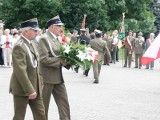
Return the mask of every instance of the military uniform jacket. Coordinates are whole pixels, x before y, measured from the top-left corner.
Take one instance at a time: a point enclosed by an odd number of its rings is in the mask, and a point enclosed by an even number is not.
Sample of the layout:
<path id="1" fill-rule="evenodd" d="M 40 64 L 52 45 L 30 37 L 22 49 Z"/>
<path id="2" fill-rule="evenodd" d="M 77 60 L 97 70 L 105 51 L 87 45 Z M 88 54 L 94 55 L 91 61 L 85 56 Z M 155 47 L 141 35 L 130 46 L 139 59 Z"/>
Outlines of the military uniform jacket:
<path id="1" fill-rule="evenodd" d="M 65 82 L 63 81 L 62 70 L 61 60 L 58 56 L 59 54 L 59 48 L 60 44 L 58 40 L 54 38 L 54 37 L 48 30 L 45 35 L 40 39 L 38 47 L 39 48 L 40 60 L 40 71 L 41 71 L 44 82 L 44 83 L 53 84 L 59 84 Z M 50 43 L 53 51 L 57 56 L 57 57 L 56 57 L 51 54 L 51 49 L 50 51 L 49 45 L 47 41 L 48 39 Z"/>
<path id="2" fill-rule="evenodd" d="M 39 71 L 39 58 L 37 47 L 35 43 L 33 41 L 32 43 L 32 47 L 29 43 L 24 37 L 20 37 L 19 41 L 16 44 L 13 49 L 12 55 L 13 65 L 13 72 L 11 77 L 10 88 L 10 92 L 14 95 L 23 96 L 27 96 L 33 93 L 33 92 L 37 92 L 37 94 L 41 96 L 42 92 L 42 88 L 43 80 L 41 75 Z M 30 50 L 32 58 L 37 61 L 37 68 L 33 68 L 31 64 L 31 63 L 27 50 L 25 46 L 25 44 L 27 45 Z"/>
<path id="3" fill-rule="evenodd" d="M 105 52 L 106 53 L 108 58 L 111 59 L 111 56 L 109 50 L 107 46 L 107 43 L 103 40 L 101 39 L 103 38 L 96 38 L 90 41 L 91 48 L 92 48 L 97 51 L 98 51 L 99 57 L 99 59 L 103 61 L 104 57 Z"/>
<path id="4" fill-rule="evenodd" d="M 108 49 L 110 50 L 108 51 L 112 51 L 113 47 L 112 45 L 113 41 L 113 38 L 109 37 L 107 38 L 103 38 L 104 41 L 106 41 Z"/>
<path id="5" fill-rule="evenodd" d="M 138 37 L 135 41 L 134 47 L 135 53 L 136 54 L 143 54 L 143 51 L 145 47 L 145 42 L 143 38 L 139 39 Z"/>
<path id="6" fill-rule="evenodd" d="M 130 49 L 128 50 L 133 50 L 133 43 L 134 45 L 133 41 L 134 43 L 133 38 L 132 36 L 127 36 L 125 40 L 125 48 Z"/>

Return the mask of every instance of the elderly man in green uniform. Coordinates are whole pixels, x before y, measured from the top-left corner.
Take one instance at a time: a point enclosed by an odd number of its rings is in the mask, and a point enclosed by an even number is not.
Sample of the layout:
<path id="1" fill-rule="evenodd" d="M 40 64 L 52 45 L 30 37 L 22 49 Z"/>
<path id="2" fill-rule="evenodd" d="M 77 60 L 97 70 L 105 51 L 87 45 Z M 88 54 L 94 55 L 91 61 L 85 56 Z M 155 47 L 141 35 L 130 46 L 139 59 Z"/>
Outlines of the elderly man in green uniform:
<path id="1" fill-rule="evenodd" d="M 104 35 L 103 39 L 107 44 L 108 49 L 109 49 L 111 55 L 111 52 L 113 48 L 112 49 L 113 45 L 112 47 L 113 38 L 109 35 L 110 34 L 106 32 Z M 109 63 L 109 58 L 107 58 L 107 54 L 105 53 L 104 57 L 104 61 L 103 65 L 109 65 L 107 66 L 111 65 Z"/>
<path id="2" fill-rule="evenodd" d="M 142 32 L 139 32 L 138 34 L 138 38 L 136 39 L 134 44 L 135 58 L 135 68 L 137 68 L 141 69 L 142 66 L 141 62 L 141 58 L 143 54 L 143 52 L 145 48 L 145 42 Z"/>
<path id="3" fill-rule="evenodd" d="M 107 46 L 107 43 L 103 40 L 102 39 L 102 31 L 98 30 L 95 30 L 95 36 L 96 38 L 90 41 L 91 48 L 97 51 L 98 51 L 99 57 L 98 59 L 102 62 L 103 62 L 104 58 L 104 57 L 105 52 L 108 57 L 110 61 L 111 60 L 111 56 L 109 50 Z M 93 64 L 93 68 L 94 78 L 95 79 L 94 83 L 98 84 L 99 82 L 99 77 L 101 69 L 101 64 L 103 63 L 101 63 L 97 62 Z"/>
<path id="4" fill-rule="evenodd" d="M 40 68 L 44 82 L 43 95 L 43 99 L 45 107 L 46 116 L 46 120 L 48 120 L 48 112 L 51 95 L 53 95 L 55 101 L 58 107 L 59 114 L 60 118 L 60 120 L 70 120 L 70 110 L 67 93 L 63 78 L 62 73 L 62 66 L 65 66 L 66 64 L 59 56 L 60 43 L 58 39 L 57 39 L 60 34 L 61 29 L 63 24 L 60 19 L 59 16 L 55 16 L 47 22 L 48 30 L 40 40 L 39 42 L 39 46 L 40 62 Z"/>
<path id="5" fill-rule="evenodd" d="M 28 103 L 33 113 L 34 120 L 46 120 L 45 117 L 45 109 L 43 103 L 42 94 L 42 90 L 43 80 L 41 75 L 39 71 L 39 57 L 37 48 L 34 42 L 31 42 L 36 38 L 38 31 L 38 23 L 37 19 L 31 19 L 21 23 L 22 33 L 22 34 L 19 40 L 16 44 L 12 51 L 13 67 L 13 72 L 11 78 L 10 87 L 10 91 L 13 95 L 14 105 L 14 115 L 13 120 L 24 120 L 25 118 L 26 110 Z"/>
<path id="6" fill-rule="evenodd" d="M 128 36 L 126 36 L 125 43 L 125 62 L 124 67 L 127 67 L 127 63 L 128 61 L 128 66 L 130 69 L 132 60 L 133 44 L 133 39 L 132 32 L 130 29 Z"/>

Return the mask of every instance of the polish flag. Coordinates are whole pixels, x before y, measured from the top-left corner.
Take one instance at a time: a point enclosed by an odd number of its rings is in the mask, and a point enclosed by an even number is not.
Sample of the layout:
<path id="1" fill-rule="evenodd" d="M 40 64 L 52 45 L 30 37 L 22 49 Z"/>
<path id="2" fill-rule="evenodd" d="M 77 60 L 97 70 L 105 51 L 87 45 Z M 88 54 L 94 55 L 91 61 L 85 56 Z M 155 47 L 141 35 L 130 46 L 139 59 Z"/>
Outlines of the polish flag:
<path id="1" fill-rule="evenodd" d="M 160 33 L 155 39 L 153 42 L 144 54 L 141 59 L 142 65 L 145 65 L 159 58 L 160 58 Z"/>

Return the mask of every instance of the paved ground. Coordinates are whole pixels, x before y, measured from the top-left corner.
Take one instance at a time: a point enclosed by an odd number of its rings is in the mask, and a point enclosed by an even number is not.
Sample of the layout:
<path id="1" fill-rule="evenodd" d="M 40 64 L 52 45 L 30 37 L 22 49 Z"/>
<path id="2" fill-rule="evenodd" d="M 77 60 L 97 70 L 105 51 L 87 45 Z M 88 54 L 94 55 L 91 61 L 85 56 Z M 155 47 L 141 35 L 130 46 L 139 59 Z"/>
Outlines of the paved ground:
<path id="1" fill-rule="evenodd" d="M 156 62 L 156 66 L 154 70 L 147 70 L 143 67 L 142 69 L 128 68 L 122 68 L 122 62 L 115 64 L 111 64 L 111 66 L 103 66 L 100 78 L 100 84 L 93 84 L 93 74 L 91 69 L 88 77 L 83 76 L 81 70 L 78 74 L 71 70 L 67 70 L 63 69 L 67 89 L 70 103 L 72 120 L 160 120 L 160 64 L 158 59 Z M 12 68 L 4 68 L 0 67 L 0 120 L 11 120 L 13 116 L 13 104 L 12 95 L 8 93 L 9 84 Z M 54 102 L 53 97 L 50 105 L 49 116 L 49 120 L 58 120 L 57 108 Z M 29 107 L 28 107 L 26 116 L 26 120 L 33 120 L 31 112 Z"/>

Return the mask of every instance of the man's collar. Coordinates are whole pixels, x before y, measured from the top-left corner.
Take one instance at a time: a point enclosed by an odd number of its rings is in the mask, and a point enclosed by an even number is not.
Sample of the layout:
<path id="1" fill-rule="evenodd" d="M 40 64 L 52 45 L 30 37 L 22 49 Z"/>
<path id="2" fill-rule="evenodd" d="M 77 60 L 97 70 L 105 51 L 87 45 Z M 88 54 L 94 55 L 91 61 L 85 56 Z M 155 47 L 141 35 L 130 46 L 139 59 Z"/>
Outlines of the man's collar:
<path id="1" fill-rule="evenodd" d="M 22 35 L 21 35 L 29 44 L 33 43 L 28 39 Z"/>
<path id="2" fill-rule="evenodd" d="M 57 36 L 50 31 L 49 30 L 50 34 L 55 38 L 53 39 L 57 39 Z"/>

